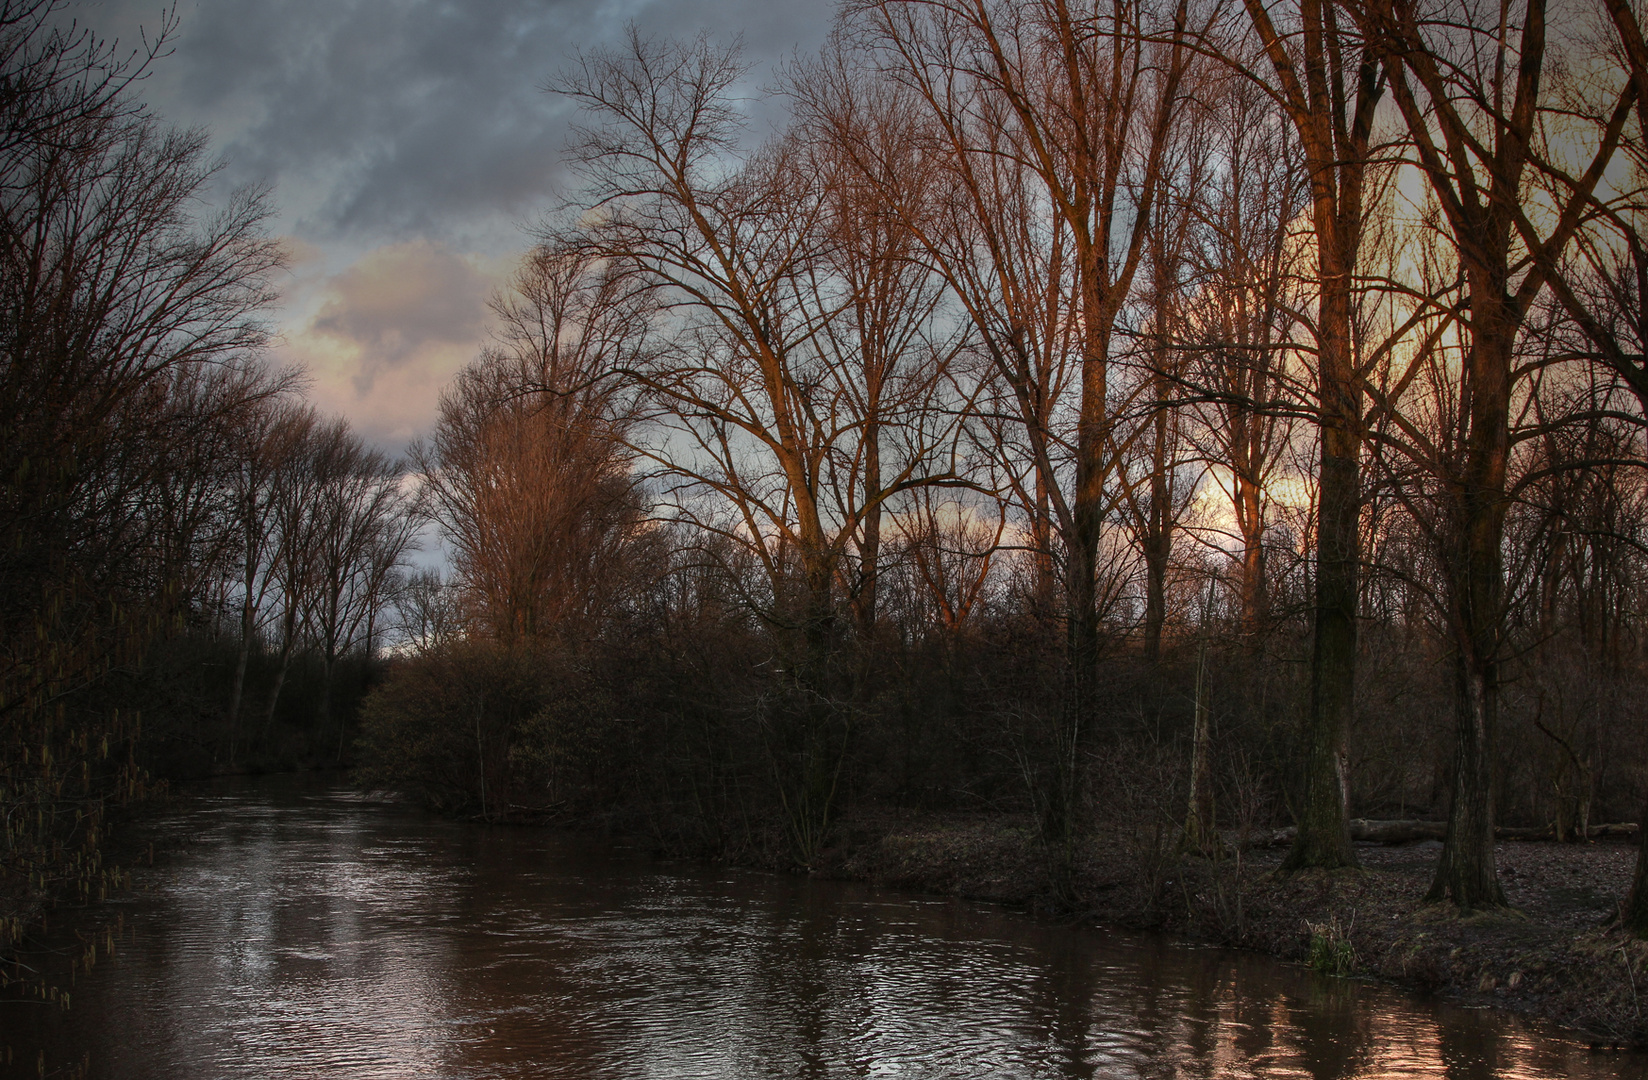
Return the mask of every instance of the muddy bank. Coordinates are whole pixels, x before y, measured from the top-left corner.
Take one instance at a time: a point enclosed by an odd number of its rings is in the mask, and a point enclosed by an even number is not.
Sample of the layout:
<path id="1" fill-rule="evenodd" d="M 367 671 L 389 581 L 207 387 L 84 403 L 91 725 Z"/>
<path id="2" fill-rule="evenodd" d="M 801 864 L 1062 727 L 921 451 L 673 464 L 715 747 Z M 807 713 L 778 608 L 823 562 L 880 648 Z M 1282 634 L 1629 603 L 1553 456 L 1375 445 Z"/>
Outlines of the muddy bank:
<path id="1" fill-rule="evenodd" d="M 1449 906 L 1423 903 L 1441 843 L 1426 840 L 1397 846 L 1358 844 L 1362 871 L 1310 872 L 1280 881 L 1273 873 L 1284 852 L 1256 849 L 1239 858 L 1185 858 L 1133 842 L 1094 842 L 1084 851 L 1078 874 L 1076 910 L 1062 915 L 1101 924 L 1169 932 L 1211 942 L 1258 950 L 1337 974 L 1380 978 L 1466 1002 L 1489 1004 L 1554 1021 L 1601 1045 L 1648 1046 L 1648 944 L 1609 927 L 1634 870 L 1635 845 L 1622 837 L 1584 843 L 1505 841 L 1498 846 L 1498 863 L 1512 910 L 1461 917 Z M 1048 871 L 1027 820 L 1005 816 L 859 813 L 843 821 L 818 873 L 1026 908 L 1048 908 Z"/>

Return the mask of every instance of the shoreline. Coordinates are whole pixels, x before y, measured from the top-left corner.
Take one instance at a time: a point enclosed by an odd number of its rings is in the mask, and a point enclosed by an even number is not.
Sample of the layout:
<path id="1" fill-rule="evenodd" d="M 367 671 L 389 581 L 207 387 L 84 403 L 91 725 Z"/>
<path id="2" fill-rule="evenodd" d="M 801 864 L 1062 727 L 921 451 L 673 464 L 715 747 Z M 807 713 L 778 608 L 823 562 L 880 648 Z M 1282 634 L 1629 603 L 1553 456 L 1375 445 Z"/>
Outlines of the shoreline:
<path id="1" fill-rule="evenodd" d="M 1051 906 L 1049 876 L 1028 819 L 1008 815 L 871 811 L 849 814 L 838 824 L 837 837 L 812 874 L 1023 909 L 1094 925 L 1171 934 L 1195 942 L 1256 951 L 1333 975 L 1367 977 L 1468 1005 L 1492 1007 L 1553 1024 L 1596 1049 L 1648 1049 L 1648 944 L 1608 925 L 1635 868 L 1636 843 L 1615 837 L 1580 843 L 1527 840 L 1500 841 L 1495 852 L 1511 908 L 1462 916 L 1450 905 L 1424 903 L 1440 842 L 1421 841 L 1395 845 L 1357 844 L 1361 869 L 1274 877 L 1284 851 L 1252 848 L 1239 859 L 1170 856 L 1117 839 L 1089 843 L 1077 867 L 1075 907 Z"/>
<path id="2" fill-rule="evenodd" d="M 1423 903 L 1440 843 L 1431 839 L 1393 845 L 1357 843 L 1361 869 L 1274 877 L 1285 850 L 1253 847 L 1238 857 L 1182 856 L 1124 834 L 1093 840 L 1079 853 L 1073 905 L 1053 905 L 1049 872 L 1028 817 L 1003 813 L 904 811 L 865 807 L 844 815 L 815 867 L 802 871 L 774 856 L 779 846 L 708 861 L 864 883 L 885 888 L 1008 907 L 1081 925 L 1168 934 L 1189 941 L 1257 952 L 1333 975 L 1374 979 L 1466 1005 L 1492 1007 L 1553 1025 L 1595 1049 L 1648 1049 L 1648 944 L 1607 925 L 1635 869 L 1636 843 L 1620 837 L 1560 844 L 1547 840 L 1502 840 L 1497 846 L 1498 866 L 1512 908 L 1461 916 L 1449 905 Z M 687 856 L 633 819 L 599 814 L 586 818 L 492 823 L 565 830 L 635 841 L 674 856 Z M 135 864 L 165 862 L 169 851 L 144 850 L 130 833 L 147 813 L 140 809 L 127 818 L 113 847 Z M 15 896 L 0 899 L 0 914 L 31 924 L 44 910 Z"/>

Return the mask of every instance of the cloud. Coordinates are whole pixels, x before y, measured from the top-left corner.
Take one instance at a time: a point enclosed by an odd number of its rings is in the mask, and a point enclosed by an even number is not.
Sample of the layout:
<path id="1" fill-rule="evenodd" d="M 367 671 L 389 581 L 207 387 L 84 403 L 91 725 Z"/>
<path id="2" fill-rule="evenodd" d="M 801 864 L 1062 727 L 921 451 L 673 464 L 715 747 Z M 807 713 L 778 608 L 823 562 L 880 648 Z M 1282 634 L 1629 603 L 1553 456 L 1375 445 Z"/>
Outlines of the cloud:
<path id="1" fill-rule="evenodd" d="M 310 333 L 358 347 L 370 359 L 356 381 L 362 392 L 368 392 L 378 370 L 401 368 L 431 344 L 475 343 L 484 323 L 484 303 L 490 285 L 469 260 L 424 240 L 374 250 L 345 272 L 330 279 L 330 295 L 310 325 Z"/>
<path id="2" fill-rule="evenodd" d="M 284 360 L 306 366 L 314 381 L 313 395 L 324 408 L 345 413 L 364 434 L 385 445 L 401 444 L 428 428 L 436 415 L 439 393 L 455 372 L 475 356 L 492 326 L 486 301 L 507 277 L 511 261 L 459 253 L 430 241 L 418 240 L 374 249 L 341 272 L 299 284 L 309 314 L 278 350 Z"/>
<path id="3" fill-rule="evenodd" d="M 779 59 L 795 48 L 815 49 L 829 27 L 833 4 L 759 0 L 317 0 L 222 0 L 181 7 L 173 53 L 158 63 L 141 93 L 162 115 L 177 123 L 207 125 L 228 164 L 225 183 L 270 183 L 282 208 L 281 230 L 317 243 L 370 245 L 422 235 L 462 248 L 524 246 L 515 225 L 544 211 L 567 178 L 561 156 L 574 109 L 541 88 L 576 51 L 616 41 L 630 21 L 650 36 L 741 35 L 753 62 Z M 157 22 L 151 0 L 107 0 L 75 5 L 68 11 L 130 46 Z"/>
<path id="4" fill-rule="evenodd" d="M 549 62 L 547 46 L 580 20 L 579 4 L 468 0 L 461 4 L 415 0 L 266 0 L 262 3 L 220 3 L 184 13 L 173 92 L 187 112 L 202 116 L 218 133 L 234 179 L 274 183 L 298 236 L 369 240 L 417 233 L 457 243 L 509 231 L 510 222 L 533 211 L 557 176 L 563 106 L 536 89 Z"/>
<path id="5" fill-rule="evenodd" d="M 389 447 L 423 431 L 432 422 L 440 388 L 483 344 L 487 325 L 484 297 L 530 243 L 519 227 L 552 207 L 570 180 L 561 157 L 575 110 L 541 88 L 580 50 L 618 43 L 629 22 L 654 38 L 739 35 L 757 69 L 793 52 L 816 50 L 832 21 L 835 5 L 807 0 L 182 0 L 169 54 L 156 62 L 138 93 L 166 122 L 207 128 L 226 164 L 217 185 L 269 184 L 279 212 L 273 224 L 293 257 L 291 281 L 278 319 L 282 358 L 310 368 L 316 398 Z M 61 12 L 129 50 L 157 27 L 158 0 L 72 0 Z M 777 114 L 767 102 L 752 109 L 759 124 Z M 767 77 L 752 73 L 752 93 Z"/>

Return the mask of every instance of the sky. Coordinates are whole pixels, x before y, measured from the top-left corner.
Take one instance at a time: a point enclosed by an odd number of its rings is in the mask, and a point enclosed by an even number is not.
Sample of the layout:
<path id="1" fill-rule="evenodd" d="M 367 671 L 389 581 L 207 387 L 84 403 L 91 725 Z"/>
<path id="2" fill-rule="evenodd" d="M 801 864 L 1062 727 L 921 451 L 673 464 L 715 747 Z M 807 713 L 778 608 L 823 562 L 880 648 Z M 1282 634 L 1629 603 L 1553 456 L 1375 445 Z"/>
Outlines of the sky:
<path id="1" fill-rule="evenodd" d="M 206 129 L 223 167 L 215 183 L 219 193 L 244 184 L 267 185 L 275 212 L 269 231 L 282 239 L 290 259 L 275 312 L 274 358 L 308 371 L 314 400 L 326 411 L 344 414 L 368 439 L 395 453 L 433 424 L 440 391 L 484 343 L 491 326 L 486 299 L 505 284 L 531 241 L 529 229 L 572 185 L 562 154 L 576 110 L 541 88 L 581 50 L 619 43 L 631 23 L 648 37 L 742 37 L 754 96 L 778 61 L 822 46 L 835 12 L 831 0 L 252 0 L 180 0 L 169 54 L 157 62 L 138 94 L 167 123 Z M 71 0 L 64 13 L 124 48 L 136 47 L 162 23 L 161 0 Z"/>

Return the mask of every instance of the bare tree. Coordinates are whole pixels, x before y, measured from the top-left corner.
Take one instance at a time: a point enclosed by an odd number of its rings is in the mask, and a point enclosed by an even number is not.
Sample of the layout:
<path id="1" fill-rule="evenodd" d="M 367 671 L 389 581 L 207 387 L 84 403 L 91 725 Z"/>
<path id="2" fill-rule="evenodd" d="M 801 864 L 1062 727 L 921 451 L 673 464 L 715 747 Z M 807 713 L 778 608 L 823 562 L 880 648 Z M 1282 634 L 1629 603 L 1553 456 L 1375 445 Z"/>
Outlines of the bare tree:
<path id="1" fill-rule="evenodd" d="M 1353 308 L 1375 113 L 1383 91 L 1376 52 L 1357 38 L 1336 0 L 1301 0 L 1282 23 L 1262 0 L 1245 0 L 1246 9 L 1274 74 L 1273 92 L 1296 130 L 1308 173 L 1316 259 L 1316 411 L 1320 433 L 1311 699 L 1306 721 L 1304 774 L 1296 840 L 1284 864 L 1288 869 L 1355 865 L 1348 829 L 1345 747 L 1354 701 L 1360 549 L 1361 461 L 1364 434 L 1362 372 L 1353 337 Z"/>
<path id="2" fill-rule="evenodd" d="M 370 448 L 341 421 L 322 430 L 315 458 L 317 484 L 310 510 L 315 524 L 312 570 L 311 625 L 322 663 L 322 686 L 316 721 L 317 734 L 329 735 L 335 669 L 338 658 L 356 649 L 373 650 L 377 615 L 387 602 L 386 590 L 415 534 L 416 524 L 402 486 L 403 465 Z M 336 758 L 341 761 L 345 726 L 340 720 Z"/>
<path id="3" fill-rule="evenodd" d="M 1580 342 L 1572 354 L 1604 367 L 1628 387 L 1635 398 L 1638 419 L 1648 423 L 1648 248 L 1642 241 L 1644 224 L 1643 179 L 1648 176 L 1648 47 L 1634 9 L 1622 0 L 1607 0 L 1606 8 L 1617 48 L 1613 59 L 1622 66 L 1632 82 L 1629 119 L 1620 131 L 1620 147 L 1630 167 L 1629 179 L 1610 197 L 1595 189 L 1588 194 L 1593 222 L 1576 232 L 1571 260 L 1537 242 L 1538 234 L 1524 209 L 1517 207 L 1517 230 L 1547 274 L 1554 301 L 1577 332 Z M 1639 935 L 1648 935 L 1648 831 L 1644 829 L 1633 883 L 1622 914 L 1622 924 Z M 1572 170 L 1548 172 L 1542 182 L 1556 185 L 1564 198 L 1582 192 L 1590 177 Z M 1615 119 L 1596 110 L 1575 109 L 1575 113 L 1606 129 Z"/>
<path id="4" fill-rule="evenodd" d="M 393 593 L 393 600 L 399 619 L 398 631 L 401 645 L 420 652 L 431 652 L 449 644 L 457 639 L 461 631 L 461 619 L 451 584 L 444 580 L 439 569 L 423 568 L 408 575 Z"/>
<path id="5" fill-rule="evenodd" d="M 313 614 L 316 579 L 315 564 L 321 540 L 322 520 L 318 511 L 327 470 L 327 443 L 338 444 L 347 434 L 341 421 L 327 425 L 311 405 L 292 415 L 282 436 L 290 441 L 283 449 L 283 466 L 272 496 L 269 557 L 273 579 L 272 599 L 278 608 L 271 613 L 277 665 L 260 728 L 259 741 L 266 743 L 292 662 L 308 632 Z"/>
<path id="6" fill-rule="evenodd" d="M 1090 5 L 865 0 L 846 9 L 878 63 L 922 111 L 922 125 L 949 189 L 939 204 L 904 207 L 930 259 L 948 281 L 1004 387 L 1004 401 L 1024 435 L 1032 479 L 1019 487 L 1035 528 L 1044 520 L 1057 532 L 1063 557 L 1069 689 L 1052 756 L 1055 776 L 1037 790 L 1045 838 L 1067 866 L 1075 839 L 1081 770 L 1075 766 L 1094 726 L 1093 687 L 1098 659 L 1100 537 L 1117 472 L 1112 369 L 1114 332 L 1155 229 L 1169 151 L 1197 53 L 1189 44 L 1186 2 L 1163 17 L 1142 4 Z"/>
<path id="7" fill-rule="evenodd" d="M 7 478 L 0 513 L 16 540 L 6 544 L 0 576 L 41 574 L 80 594 L 74 605 L 113 589 L 95 576 L 139 563 L 111 547 L 133 537 L 129 531 L 107 527 L 131 505 L 113 480 L 133 480 L 135 473 L 113 467 L 117 456 L 129 462 L 145 425 L 152 434 L 160 414 L 139 407 L 144 394 L 164 394 L 169 380 L 185 366 L 217 362 L 260 345 L 263 333 L 255 317 L 268 297 L 265 275 L 278 263 L 278 253 L 259 231 L 265 207 L 256 193 L 239 195 L 219 220 L 198 231 L 183 211 L 207 180 L 199 135 L 162 132 L 148 119 L 87 119 L 78 144 L 16 147 L 3 172 L 14 183 L 0 192 L 0 324 L 6 362 L 0 373 L 0 455 Z M 46 666 L 26 664 L 0 672 L 0 679 L 21 675 L 58 682 Z M 35 614 L 31 606 L 7 614 L 8 632 Z M 30 591 L 18 587 L 7 594 L 20 599 Z M 6 694 L 9 707 L 28 697 Z"/>
<path id="8" fill-rule="evenodd" d="M 1110 436 L 1116 463 L 1117 509 L 1132 537 L 1144 565 L 1142 637 L 1145 659 L 1159 661 L 1168 618 L 1169 580 L 1175 545 L 1201 471 L 1193 466 L 1185 429 L 1188 410 L 1180 406 L 1192 353 L 1184 347 L 1187 308 L 1195 302 L 1193 246 L 1195 214 L 1189 193 L 1199 191 L 1209 180 L 1206 112 L 1204 107 L 1179 132 L 1169 159 L 1157 223 L 1147 238 L 1144 277 L 1132 304 L 1119 320 L 1119 330 L 1131 339 L 1130 355 L 1122 355 L 1116 383 L 1134 382 L 1123 399 L 1136 401 L 1133 417 L 1120 417 Z"/>
<path id="9" fill-rule="evenodd" d="M 800 611 L 793 614 L 815 654 L 828 636 L 838 544 L 832 536 L 823 503 L 825 462 L 838 413 L 836 386 L 809 346 L 835 311 L 802 306 L 796 287 L 824 209 L 817 185 L 793 166 L 795 144 L 769 146 L 747 163 L 736 157 L 744 130 L 730 90 L 744 72 L 735 55 L 702 40 L 692 45 L 654 45 L 633 33 L 625 53 L 592 53 L 556 88 L 590 111 L 578 151 L 594 186 L 593 200 L 603 219 L 593 239 L 601 253 L 624 266 L 678 323 L 672 347 L 635 358 L 621 368 L 652 402 L 644 455 L 686 483 L 686 496 L 709 496 L 699 523 L 752 546 L 782 594 L 793 556 L 804 580 Z M 736 521 L 720 526 L 711 519 L 729 503 Z"/>
<path id="10" fill-rule="evenodd" d="M 492 303 L 501 323 L 497 343 L 466 369 L 442 398 L 440 419 L 430 439 L 412 449 L 425 511 L 439 524 L 452 550 L 457 586 L 475 625 L 506 644 L 571 630 L 604 613 L 626 577 L 624 565 L 643 528 L 641 502 L 621 440 L 630 416 L 608 375 L 642 344 L 646 319 L 617 276 L 578 247 L 550 239 L 524 260 L 513 287 Z"/>
<path id="11" fill-rule="evenodd" d="M 1413 147 L 1415 162 L 1439 205 L 1464 286 L 1459 410 L 1461 433 L 1459 465 L 1430 456 L 1446 469 L 1445 610 L 1457 657 L 1456 724 L 1458 742 L 1447 838 L 1430 896 L 1470 908 L 1504 904 L 1493 858 L 1493 774 L 1505 616 L 1503 551 L 1517 343 L 1526 314 L 1553 277 L 1552 270 L 1588 217 L 1592 194 L 1614 156 L 1637 88 L 1630 76 L 1601 114 L 1608 119 L 1585 142 L 1572 183 L 1548 192 L 1552 212 L 1536 226 L 1525 208 L 1535 176 L 1570 165 L 1548 140 L 1550 131 L 1563 126 L 1553 112 L 1545 63 L 1564 43 L 1549 37 L 1546 0 L 1528 0 L 1515 20 L 1508 5 L 1499 13 L 1457 11 L 1440 22 L 1424 16 L 1405 0 L 1377 0 L 1360 9 L 1367 32 L 1378 50 Z"/>
<path id="12" fill-rule="evenodd" d="M 951 634 L 961 629 L 989 598 L 992 575 L 1000 561 L 1009 519 L 1007 504 L 996 500 L 986 503 L 941 498 L 937 489 L 926 489 L 916 493 L 900 509 L 896 521 L 899 550 L 909 575 L 921 586 L 916 591 L 923 624 L 936 624 Z"/>
<path id="13" fill-rule="evenodd" d="M 789 680 L 768 727 L 796 853 L 805 862 L 814 856 L 829 824 L 849 714 L 836 705 L 829 669 L 841 633 L 835 617 L 840 584 L 859 604 L 861 626 L 872 623 L 882 507 L 907 490 L 954 480 L 956 413 L 936 414 L 923 406 L 942 386 L 943 352 L 922 340 L 935 295 L 904 254 L 909 242 L 893 222 L 869 210 L 832 153 L 796 131 L 742 153 L 743 126 L 731 91 L 743 72 L 734 53 L 701 41 L 690 46 L 650 44 L 634 33 L 624 53 L 591 53 L 557 88 L 590 110 L 577 152 L 592 184 L 589 243 L 659 306 L 670 344 L 634 356 L 617 370 L 647 405 L 631 445 L 659 471 L 680 517 L 749 551 L 764 569 L 770 593 L 757 602 L 783 642 L 780 664 Z M 849 549 L 857 556 L 857 573 L 846 570 Z"/>
<path id="14" fill-rule="evenodd" d="M 235 587 L 239 599 L 238 636 L 235 665 L 227 713 L 229 765 L 235 764 L 240 738 L 240 722 L 248 664 L 266 618 L 272 591 L 283 570 L 274 525 L 283 487 L 298 462 L 303 436 L 312 429 L 313 417 L 307 409 L 291 401 L 265 401 L 245 411 L 231 436 L 228 458 L 232 470 L 225 482 L 230 503 L 228 518 L 237 534 Z"/>
<path id="15" fill-rule="evenodd" d="M 1204 186 L 1188 195 L 1197 221 L 1192 278 L 1196 283 L 1180 335 L 1186 356 L 1184 380 L 1191 388 L 1195 441 L 1227 496 L 1237 544 L 1235 602 L 1244 631 L 1254 637 L 1268 624 L 1270 575 L 1266 562 L 1267 534 L 1272 524 L 1273 491 L 1289 459 L 1296 419 L 1309 395 L 1297 355 L 1303 329 L 1298 313 L 1306 308 L 1310 294 L 1300 285 L 1310 268 L 1299 265 L 1308 240 L 1296 231 L 1307 200 L 1290 120 L 1258 86 L 1234 81 L 1208 106 L 1214 114 L 1217 165 Z"/>
<path id="16" fill-rule="evenodd" d="M 229 382 L 210 370 L 247 362 L 266 339 L 260 319 L 280 253 L 261 230 L 268 208 L 258 191 L 235 193 L 217 215 L 202 221 L 195 212 L 211 175 L 202 134 L 167 130 L 131 96 L 132 85 L 166 42 L 170 22 L 152 39 L 153 47 L 122 57 L 88 32 L 60 29 L 59 5 L 47 0 L 0 0 L 0 792 L 7 821 L 33 824 L 6 844 L 4 868 L 49 889 L 95 879 L 104 800 L 142 791 L 142 775 L 123 748 L 136 732 L 129 709 L 97 699 L 100 692 L 135 670 L 150 646 L 176 629 L 204 586 L 199 561 L 220 554 L 214 491 L 191 447 L 172 440 L 216 435 L 209 420 Z"/>
<path id="17" fill-rule="evenodd" d="M 602 614 L 625 572 L 624 563 L 643 528 L 641 508 L 626 458 L 604 430 L 610 418 L 572 408 L 569 398 L 547 395 L 538 389 L 537 372 L 498 355 L 471 364 L 443 397 L 440 420 L 429 441 L 413 449 L 426 510 L 439 525 L 452 552 L 456 581 L 474 627 L 506 644 L 536 640 L 585 625 Z"/>
<path id="18" fill-rule="evenodd" d="M 842 445 L 830 464 L 830 503 L 844 520 L 857 519 L 852 542 L 844 547 L 843 593 L 852 608 L 861 642 L 874 640 L 889 479 L 911 480 L 906 464 L 945 446 L 967 397 L 955 359 L 966 340 L 965 326 L 940 329 L 945 298 L 942 279 L 924 262 L 917 238 L 905 220 L 883 202 L 888 185 L 900 188 L 910 200 L 927 184 L 917 145 L 906 138 L 909 129 L 888 111 L 892 102 L 868 88 L 840 50 L 793 74 L 790 88 L 802 114 L 798 133 L 813 171 L 828 178 L 818 237 L 819 257 L 806 265 L 807 291 L 813 297 L 845 296 L 836 317 L 824 321 L 818 343 L 824 364 L 838 373 L 859 431 Z M 920 503 L 929 504 L 935 484 L 961 484 L 964 475 L 922 477 L 909 491 Z M 871 178 L 854 167 L 868 146 L 882 171 Z"/>

